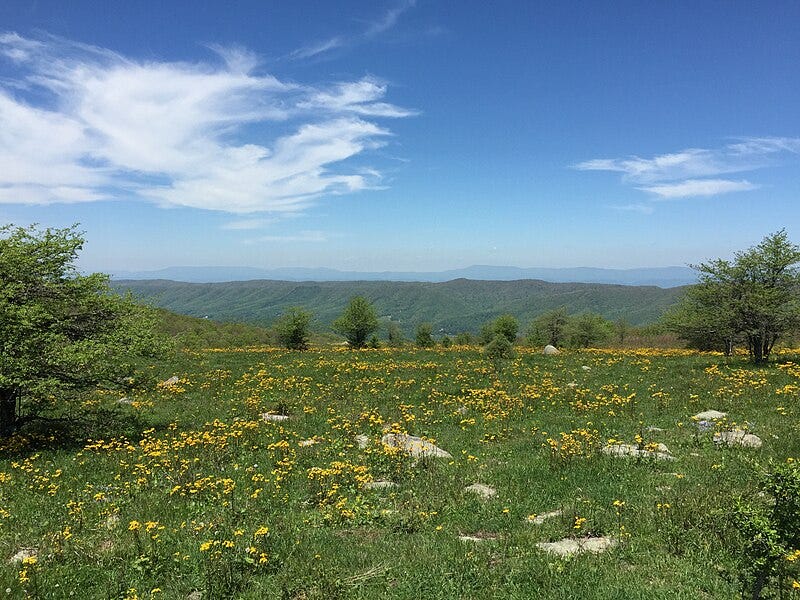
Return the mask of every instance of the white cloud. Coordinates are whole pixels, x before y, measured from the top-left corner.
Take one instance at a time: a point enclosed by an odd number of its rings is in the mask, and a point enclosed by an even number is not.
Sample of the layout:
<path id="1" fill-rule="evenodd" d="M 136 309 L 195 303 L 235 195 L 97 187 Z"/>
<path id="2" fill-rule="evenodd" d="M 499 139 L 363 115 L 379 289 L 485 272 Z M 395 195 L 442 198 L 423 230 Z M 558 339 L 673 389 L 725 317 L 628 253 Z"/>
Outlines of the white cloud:
<path id="1" fill-rule="evenodd" d="M 666 199 L 670 199 L 703 196 L 711 196 L 734 192 L 754 190 L 760 187 L 746 180 L 735 181 L 722 179 L 703 179 L 699 180 L 687 180 L 675 183 L 668 183 L 638 188 Z"/>
<path id="2" fill-rule="evenodd" d="M 404 118 L 414 113 L 383 101 L 387 86 L 372 78 L 317 87 L 284 82 L 270 75 L 257 74 L 257 58 L 245 49 L 212 47 L 225 64 L 134 61 L 107 50 L 58 39 L 31 40 L 9 33 L 0 35 L 0 54 L 11 58 L 25 74 L 14 80 L 0 80 L 0 203 L 40 203 L 90 201 L 112 197 L 146 198 L 166 206 L 183 206 L 236 213 L 261 212 L 297 212 L 322 195 L 356 191 L 377 186 L 381 172 L 349 165 L 348 160 L 382 145 L 390 132 L 371 120 L 382 117 Z M 35 104 L 27 97 L 41 97 L 44 91 L 48 102 Z"/>
<path id="3" fill-rule="evenodd" d="M 366 27 L 359 33 L 352 35 L 338 35 L 295 50 L 287 56 L 292 59 L 305 59 L 317 57 L 331 51 L 354 46 L 371 40 L 395 27 L 403 14 L 416 5 L 416 0 L 402 0 L 399 4 L 387 10 L 376 20 L 366 23 Z"/>
<path id="4" fill-rule="evenodd" d="M 718 177 L 724 174 L 751 172 L 776 164 L 790 155 L 795 159 L 800 152 L 800 138 L 778 137 L 743 138 L 717 149 L 689 148 L 676 153 L 657 155 L 651 158 L 638 157 L 593 159 L 576 164 L 574 168 L 584 171 L 604 171 L 621 173 L 623 183 L 634 185 L 637 189 L 654 194 L 663 199 L 672 199 L 715 195 L 756 189 L 760 186 L 747 180 L 733 180 Z"/>

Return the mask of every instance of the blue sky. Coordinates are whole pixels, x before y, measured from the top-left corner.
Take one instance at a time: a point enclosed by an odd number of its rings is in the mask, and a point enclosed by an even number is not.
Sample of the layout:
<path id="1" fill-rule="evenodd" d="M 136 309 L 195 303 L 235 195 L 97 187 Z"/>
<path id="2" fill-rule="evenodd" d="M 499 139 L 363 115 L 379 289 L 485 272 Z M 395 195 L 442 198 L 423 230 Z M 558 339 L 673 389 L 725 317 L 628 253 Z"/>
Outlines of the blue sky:
<path id="1" fill-rule="evenodd" d="M 6 1 L 0 7 L 0 222 L 62 227 L 78 222 L 88 238 L 80 265 L 93 270 L 154 269 L 174 265 L 308 266 L 358 270 L 437 270 L 472 265 L 637 267 L 679 265 L 730 254 L 783 227 L 800 242 L 800 39 L 798 2 L 448 2 L 435 0 L 195 3 Z"/>

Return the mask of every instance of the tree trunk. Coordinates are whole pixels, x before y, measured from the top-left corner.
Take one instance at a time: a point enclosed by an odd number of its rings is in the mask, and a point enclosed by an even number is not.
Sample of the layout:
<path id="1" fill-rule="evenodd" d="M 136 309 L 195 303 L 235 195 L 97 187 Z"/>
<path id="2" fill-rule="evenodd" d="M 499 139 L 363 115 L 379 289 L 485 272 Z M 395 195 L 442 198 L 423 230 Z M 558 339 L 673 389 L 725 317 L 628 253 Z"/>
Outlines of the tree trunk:
<path id="1" fill-rule="evenodd" d="M 0 388 L 0 436 L 7 436 L 14 432 L 17 422 L 18 416 L 17 409 L 17 405 L 19 394 L 17 389 L 13 388 Z"/>

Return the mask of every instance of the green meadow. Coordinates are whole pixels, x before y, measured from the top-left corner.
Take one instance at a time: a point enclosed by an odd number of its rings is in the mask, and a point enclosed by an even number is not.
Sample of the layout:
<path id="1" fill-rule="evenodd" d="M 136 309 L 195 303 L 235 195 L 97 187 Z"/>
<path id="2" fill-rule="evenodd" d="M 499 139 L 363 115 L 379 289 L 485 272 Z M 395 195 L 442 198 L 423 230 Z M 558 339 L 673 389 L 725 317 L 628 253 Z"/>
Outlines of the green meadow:
<path id="1" fill-rule="evenodd" d="M 743 358 L 674 350 L 578 351 L 549 357 L 523 348 L 515 359 L 491 363 L 474 347 L 443 350 L 365 350 L 321 349 L 297 353 L 267 348 L 220 349 L 189 353 L 169 364 L 152 365 L 128 390 L 99 390 L 72 413 L 74 425 L 23 432 L 5 440 L 0 466 L 0 550 L 3 556 L 0 587 L 8 597 L 85 598 L 729 598 L 739 595 L 747 568 L 742 533 L 730 517 L 737 503 L 768 503 L 758 484 L 768 466 L 800 460 L 797 394 L 800 387 L 800 356 L 782 352 L 769 366 L 754 368 Z M 421 436 L 448 452 L 452 458 L 415 457 L 380 441 L 387 431 Z M 597 537 L 610 539 L 608 550 L 561 557 L 544 551 L 537 543 Z M 744 428 L 764 440 L 760 449 L 714 444 L 715 432 Z M 792 595 L 795 562 L 787 560 L 766 588 L 764 597 Z M 643 450 L 639 456 L 610 457 L 601 448 L 622 441 Z M 708 408 L 728 413 L 722 420 L 700 423 L 691 416 Z M 475 482 L 491 487 L 497 494 L 487 499 L 464 489 Z M 652 450 L 664 443 L 671 458 L 660 460 Z M 374 489 L 374 481 L 390 481 L 396 486 Z"/>

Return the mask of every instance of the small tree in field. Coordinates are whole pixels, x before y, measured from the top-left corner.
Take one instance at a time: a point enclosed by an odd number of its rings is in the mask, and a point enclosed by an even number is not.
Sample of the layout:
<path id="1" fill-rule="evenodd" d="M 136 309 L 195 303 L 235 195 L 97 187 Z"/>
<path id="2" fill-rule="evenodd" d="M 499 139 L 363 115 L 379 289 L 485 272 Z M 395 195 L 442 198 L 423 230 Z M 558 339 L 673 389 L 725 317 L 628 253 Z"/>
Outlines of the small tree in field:
<path id="1" fill-rule="evenodd" d="M 388 344 L 392 347 L 401 347 L 404 343 L 404 338 L 403 333 L 398 323 L 392 322 L 390 321 L 387 325 L 387 338 Z"/>
<path id="2" fill-rule="evenodd" d="M 776 341 L 800 326 L 800 247 L 791 243 L 785 231 L 781 230 L 764 238 L 758 245 L 745 251 L 737 252 L 733 261 L 719 259 L 693 267 L 699 272 L 699 283 L 689 289 L 685 297 L 667 320 L 677 333 L 690 341 L 698 339 L 719 339 L 729 351 L 736 336 L 741 336 L 747 344 L 751 358 L 757 363 L 766 362 Z"/>
<path id="3" fill-rule="evenodd" d="M 529 342 L 536 345 L 541 344 L 549 344 L 559 348 L 566 339 L 569 320 L 569 316 L 566 307 L 562 307 L 540 315 L 532 322 L 528 332 L 528 336 Z"/>
<path id="4" fill-rule="evenodd" d="M 415 342 L 418 347 L 425 348 L 433 347 L 435 344 L 432 334 L 432 326 L 428 323 L 422 323 L 417 326 L 415 336 Z"/>
<path id="5" fill-rule="evenodd" d="M 308 349 L 310 337 L 309 327 L 311 319 L 311 314 L 307 311 L 299 307 L 291 307 L 275 322 L 274 327 L 279 343 L 286 348 L 296 350 L 304 350 Z"/>
<path id="6" fill-rule="evenodd" d="M 354 296 L 342 314 L 333 324 L 333 330 L 345 337 L 352 348 L 363 348 L 371 334 L 378 330 L 379 322 L 374 307 L 368 300 L 361 296 Z"/>
<path id="7" fill-rule="evenodd" d="M 107 276 L 101 274 L 79 275 L 73 264 L 84 240 L 74 228 L 40 230 L 6 225 L 0 227 L 0 434 L 7 435 L 25 423 L 49 411 L 62 415 L 69 412 L 70 401 L 80 400 L 85 393 L 103 384 L 115 385 L 134 372 L 138 359 L 161 353 L 166 347 L 163 338 L 154 334 L 155 318 L 154 312 L 110 291 Z"/>
<path id="8" fill-rule="evenodd" d="M 487 323 L 481 328 L 481 341 L 484 345 L 488 344 L 498 335 L 503 337 L 511 344 L 515 344 L 519 329 L 519 323 L 514 316 L 509 314 L 504 314 L 494 320 Z"/>
<path id="9" fill-rule="evenodd" d="M 568 327 L 568 339 L 569 345 L 573 347 L 586 348 L 598 345 L 607 341 L 613 336 L 613 325 L 600 315 L 592 313 L 584 313 L 571 318 Z"/>

